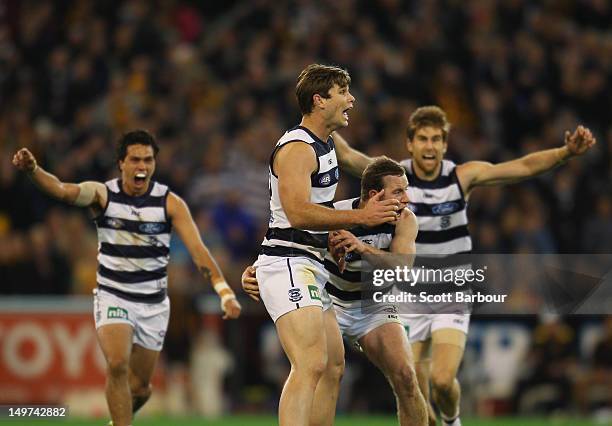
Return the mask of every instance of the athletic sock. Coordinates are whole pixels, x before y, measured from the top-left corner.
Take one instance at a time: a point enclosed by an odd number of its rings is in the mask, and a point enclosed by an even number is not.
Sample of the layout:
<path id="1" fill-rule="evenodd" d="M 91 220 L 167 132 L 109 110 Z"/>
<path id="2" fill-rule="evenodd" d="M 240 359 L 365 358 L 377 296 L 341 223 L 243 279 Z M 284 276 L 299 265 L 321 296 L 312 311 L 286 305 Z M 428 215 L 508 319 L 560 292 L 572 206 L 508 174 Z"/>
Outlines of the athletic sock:
<path id="1" fill-rule="evenodd" d="M 455 417 L 451 419 L 447 419 L 442 413 L 442 421 L 444 426 L 461 426 L 461 422 L 459 417 L 458 415 Z"/>

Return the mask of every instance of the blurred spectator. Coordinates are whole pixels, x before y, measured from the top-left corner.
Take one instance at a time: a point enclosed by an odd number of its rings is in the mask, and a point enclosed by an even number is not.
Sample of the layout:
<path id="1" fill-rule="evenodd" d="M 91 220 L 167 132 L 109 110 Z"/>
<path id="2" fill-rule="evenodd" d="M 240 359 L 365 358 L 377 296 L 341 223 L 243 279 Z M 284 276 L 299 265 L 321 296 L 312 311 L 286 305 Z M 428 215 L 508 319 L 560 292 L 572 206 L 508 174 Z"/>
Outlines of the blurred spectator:
<path id="1" fill-rule="evenodd" d="M 576 389 L 576 396 L 581 412 L 586 412 L 594 410 L 612 410 L 612 316 L 608 316 L 605 321 L 602 335 L 595 345 L 593 353 L 586 370 L 581 376 L 577 382 Z"/>
<path id="2" fill-rule="evenodd" d="M 524 377 L 518 384 L 515 396 L 515 411 L 522 413 L 539 414 L 561 411 L 567 412 L 571 407 L 572 398 L 571 389 L 575 372 L 577 368 L 576 353 L 576 345 L 574 331 L 556 315 L 546 314 L 541 318 L 541 322 L 534 331 L 531 348 L 525 360 L 525 366 Z"/>

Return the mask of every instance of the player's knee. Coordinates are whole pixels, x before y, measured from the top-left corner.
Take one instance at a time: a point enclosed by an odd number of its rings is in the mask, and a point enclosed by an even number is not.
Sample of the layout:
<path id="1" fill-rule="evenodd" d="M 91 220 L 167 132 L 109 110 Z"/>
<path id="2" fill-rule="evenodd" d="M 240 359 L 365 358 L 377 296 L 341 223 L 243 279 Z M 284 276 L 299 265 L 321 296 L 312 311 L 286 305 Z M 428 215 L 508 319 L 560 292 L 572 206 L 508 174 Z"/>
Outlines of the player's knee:
<path id="1" fill-rule="evenodd" d="M 327 356 L 324 354 L 312 354 L 312 356 L 306 357 L 302 357 L 296 360 L 292 365 L 292 369 L 295 374 L 302 375 L 315 378 L 317 380 L 324 374 L 327 367 Z"/>
<path id="2" fill-rule="evenodd" d="M 414 395 L 418 390 L 418 383 L 416 379 L 416 375 L 415 371 L 413 367 L 406 363 L 400 367 L 395 369 L 391 374 L 391 379 L 393 383 L 393 387 L 398 391 L 400 391 L 409 395 Z"/>
<path id="3" fill-rule="evenodd" d="M 336 359 L 330 360 L 327 364 L 326 370 L 325 371 L 325 375 L 330 379 L 334 381 L 340 382 L 340 381 L 344 374 L 345 366 L 344 357 Z"/>
<path id="4" fill-rule="evenodd" d="M 107 370 L 109 375 L 116 378 L 123 377 L 128 375 L 128 359 L 123 357 L 109 357 L 107 360 Z"/>
<path id="5" fill-rule="evenodd" d="M 450 393 L 452 390 L 454 379 L 452 375 L 448 373 L 443 371 L 444 372 L 432 372 L 431 380 L 431 384 L 434 391 L 439 393 L 446 394 Z"/>
<path id="6" fill-rule="evenodd" d="M 152 385 L 148 383 L 140 382 L 137 383 L 132 385 L 131 392 L 133 397 L 144 398 L 149 398 L 152 393 Z"/>

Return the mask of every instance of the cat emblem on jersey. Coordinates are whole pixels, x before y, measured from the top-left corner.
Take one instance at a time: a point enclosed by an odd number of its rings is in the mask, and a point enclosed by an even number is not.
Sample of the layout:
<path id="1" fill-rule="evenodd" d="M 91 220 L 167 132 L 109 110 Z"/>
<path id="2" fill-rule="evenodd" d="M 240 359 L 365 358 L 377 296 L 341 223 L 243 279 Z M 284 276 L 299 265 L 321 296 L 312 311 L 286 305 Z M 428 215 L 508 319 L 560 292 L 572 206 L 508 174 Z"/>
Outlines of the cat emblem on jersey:
<path id="1" fill-rule="evenodd" d="M 288 292 L 289 300 L 294 303 L 300 301 L 303 297 L 299 288 L 290 288 Z"/>
<path id="2" fill-rule="evenodd" d="M 449 227 L 450 227 L 451 221 L 451 220 L 450 216 L 443 216 L 442 218 L 441 216 L 440 225 L 441 229 L 445 229 Z"/>

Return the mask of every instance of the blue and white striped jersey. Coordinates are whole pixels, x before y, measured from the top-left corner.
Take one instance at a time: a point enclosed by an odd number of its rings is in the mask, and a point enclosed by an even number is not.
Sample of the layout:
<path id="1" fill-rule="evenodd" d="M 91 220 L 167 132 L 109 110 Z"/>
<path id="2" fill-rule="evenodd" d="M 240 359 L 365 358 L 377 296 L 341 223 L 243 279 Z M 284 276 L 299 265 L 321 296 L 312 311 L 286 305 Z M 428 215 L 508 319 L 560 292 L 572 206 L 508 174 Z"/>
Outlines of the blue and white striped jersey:
<path id="1" fill-rule="evenodd" d="M 297 126 L 287 131 L 277 143 L 271 156 L 269 170 L 270 208 L 271 213 L 268 230 L 261 246 L 260 255 L 256 264 L 261 264 L 279 257 L 294 257 L 303 256 L 322 262 L 327 248 L 327 232 L 298 229 L 292 227 L 281 204 L 277 177 L 273 169 L 273 162 L 275 154 L 279 148 L 289 143 L 306 143 L 310 145 L 317 155 L 318 168 L 311 176 L 311 185 L 310 202 L 332 207 L 339 176 L 339 171 L 333 139 L 331 135 L 325 143 L 305 127 Z"/>
<path id="2" fill-rule="evenodd" d="M 108 191 L 108 200 L 103 212 L 95 219 L 99 244 L 97 281 L 100 288 L 113 290 L 136 296 L 142 296 L 161 293 L 167 288 L 167 266 L 169 258 L 171 231 L 171 224 L 167 216 L 166 203 L 169 191 L 167 186 L 151 181 L 147 193 L 141 196 L 129 196 L 122 191 L 120 179 L 114 179 L 105 183 Z"/>

